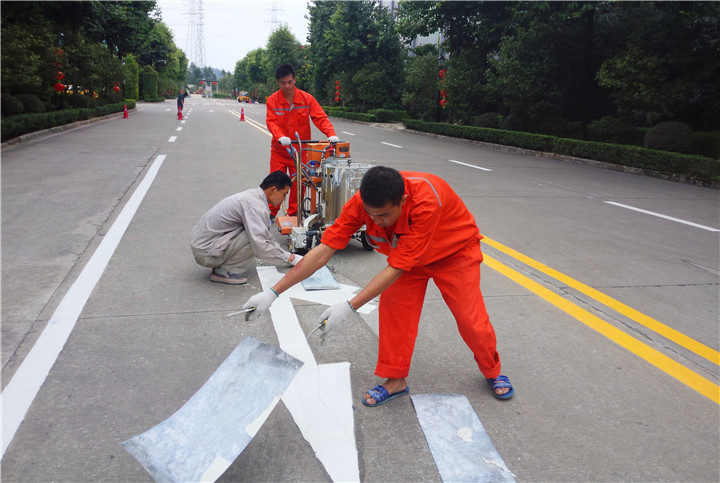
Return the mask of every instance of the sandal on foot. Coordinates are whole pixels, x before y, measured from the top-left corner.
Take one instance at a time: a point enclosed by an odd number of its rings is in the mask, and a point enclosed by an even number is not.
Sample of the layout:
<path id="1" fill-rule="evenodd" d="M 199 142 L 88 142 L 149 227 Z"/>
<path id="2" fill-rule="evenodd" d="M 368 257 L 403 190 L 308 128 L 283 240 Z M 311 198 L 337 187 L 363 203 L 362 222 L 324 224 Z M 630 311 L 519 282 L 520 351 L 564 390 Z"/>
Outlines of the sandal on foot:
<path id="1" fill-rule="evenodd" d="M 375 407 L 385 403 L 393 399 L 404 395 L 409 393 L 409 387 L 407 387 L 402 391 L 390 395 L 386 389 L 386 388 L 381 385 L 378 385 L 372 389 L 368 390 L 367 393 L 377 402 L 374 404 L 368 404 L 364 397 L 361 402 L 368 407 Z"/>
<path id="2" fill-rule="evenodd" d="M 501 375 L 494 379 L 487 379 L 492 386 L 492 391 L 494 396 L 499 399 L 508 399 L 512 397 L 514 393 L 514 389 L 507 376 Z M 501 388 L 509 388 L 508 392 L 504 394 L 499 394 L 495 391 Z"/>

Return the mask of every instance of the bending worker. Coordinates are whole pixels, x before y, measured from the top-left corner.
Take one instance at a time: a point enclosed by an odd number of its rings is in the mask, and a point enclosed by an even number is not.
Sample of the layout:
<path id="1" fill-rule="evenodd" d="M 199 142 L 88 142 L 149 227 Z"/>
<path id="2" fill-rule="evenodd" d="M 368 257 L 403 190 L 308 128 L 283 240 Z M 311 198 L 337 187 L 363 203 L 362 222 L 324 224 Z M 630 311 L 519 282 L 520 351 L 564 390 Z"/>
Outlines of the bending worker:
<path id="1" fill-rule="evenodd" d="M 196 261 L 201 266 L 212 268 L 210 279 L 215 282 L 238 285 L 247 283 L 247 269 L 255 256 L 267 259 L 278 259 L 293 265 L 297 264 L 302 257 L 285 251 L 270 233 L 270 223 L 269 205 L 279 206 L 287 194 L 292 183 L 288 175 L 280 171 L 276 171 L 267 176 L 258 187 L 241 192 L 223 199 L 203 215 L 190 233 L 190 245 Z"/>
<path id="2" fill-rule="evenodd" d="M 325 134 L 330 142 L 339 142 L 334 129 L 326 114 L 315 98 L 310 94 L 295 87 L 295 73 L 293 67 L 288 64 L 282 64 L 276 68 L 275 76 L 280 89 L 267 98 L 266 125 L 272 135 L 271 146 L 270 171 L 279 171 L 287 172 L 292 178 L 296 172 L 295 161 L 287 151 L 297 132 L 301 140 L 306 141 L 311 139 L 311 133 L 310 118 L 320 131 Z M 288 205 L 288 215 L 293 216 L 297 214 L 297 196 L 295 183 L 292 185 Z M 270 208 L 273 219 L 279 210 L 279 206 Z M 303 152 L 303 165 L 307 161 Z"/>
<path id="3" fill-rule="evenodd" d="M 387 380 L 365 393 L 363 402 L 366 406 L 375 406 L 409 392 L 407 381 L 428 280 L 433 279 L 454 316 L 461 336 L 472 352 L 479 368 L 492 387 L 495 398 L 506 399 L 512 397 L 514 390 L 507 377 L 502 375 L 494 330 L 489 320 L 480 288 L 481 237 L 474 218 L 459 197 L 445 181 L 432 174 L 411 172 L 399 172 L 392 168 L 377 166 L 368 170 L 362 179 L 360 189 L 344 206 L 340 217 L 325 230 L 320 244 L 309 252 L 300 263 L 271 288 L 250 298 L 243 308 L 257 308 L 249 317 L 254 318 L 269 308 L 282 292 L 311 275 L 328 262 L 336 250 L 343 249 L 353 235 L 365 224 L 368 241 L 381 253 L 387 255 L 387 265 L 353 299 L 330 306 L 320 317 L 318 324 L 325 320 L 323 336 L 366 303 L 381 294 L 379 305 L 379 350 L 375 374 Z"/>

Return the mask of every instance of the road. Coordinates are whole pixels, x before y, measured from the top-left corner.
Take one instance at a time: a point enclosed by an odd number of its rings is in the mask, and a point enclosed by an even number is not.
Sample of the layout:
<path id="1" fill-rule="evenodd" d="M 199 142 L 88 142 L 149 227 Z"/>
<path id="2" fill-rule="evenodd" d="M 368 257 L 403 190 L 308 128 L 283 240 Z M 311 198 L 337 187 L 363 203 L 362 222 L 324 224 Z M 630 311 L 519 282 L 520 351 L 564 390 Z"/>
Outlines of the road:
<path id="1" fill-rule="evenodd" d="M 720 201 L 717 191 L 544 158 L 520 155 L 383 127 L 332 119 L 340 137 L 350 141 L 353 160 L 436 174 L 447 180 L 474 214 L 485 240 L 482 288 L 497 335 L 503 370 L 517 388 L 511 401 L 496 401 L 474 364 L 437 289 L 430 284 L 409 380 L 412 393 L 465 394 L 505 463 L 519 481 L 717 481 L 720 477 L 719 272 Z M 140 104 L 127 120 L 116 118 L 2 150 L 2 398 L 59 307 L 71 306 L 80 311 L 58 356 L 4 453 L 0 468 L 5 481 L 149 481 L 149 475 L 119 444 L 164 420 L 185 404 L 244 337 L 252 336 L 277 346 L 279 340 L 268 316 L 249 323 L 226 316 L 259 290 L 262 282 L 252 269 L 248 286 L 234 287 L 210 283 L 208 270 L 194 264 L 187 235 L 202 213 L 223 197 L 254 186 L 267 174 L 269 137 L 263 128 L 265 106 L 191 97 L 186 102 L 186 122 L 177 121 L 173 104 Z M 350 362 L 354 423 L 360 478 L 364 481 L 441 481 L 409 397 L 370 410 L 359 404 L 362 392 L 380 382 L 373 373 L 377 347 L 377 315 L 357 315 L 324 346 L 310 339 L 310 347 L 317 363 Z M 296 426 L 291 412 L 280 402 L 250 444 L 219 481 L 329 481 L 328 473 Z M 362 287 L 385 265 L 384 257 L 353 242 L 329 263 L 339 282 Z M 86 301 L 74 296 L 73 285 L 120 223 L 125 229 Z M 300 325 L 307 334 L 325 306 L 293 298 Z M 147 178 L 147 192 L 126 224 L 122 212 Z M 242 107 L 247 121 L 237 120 Z"/>

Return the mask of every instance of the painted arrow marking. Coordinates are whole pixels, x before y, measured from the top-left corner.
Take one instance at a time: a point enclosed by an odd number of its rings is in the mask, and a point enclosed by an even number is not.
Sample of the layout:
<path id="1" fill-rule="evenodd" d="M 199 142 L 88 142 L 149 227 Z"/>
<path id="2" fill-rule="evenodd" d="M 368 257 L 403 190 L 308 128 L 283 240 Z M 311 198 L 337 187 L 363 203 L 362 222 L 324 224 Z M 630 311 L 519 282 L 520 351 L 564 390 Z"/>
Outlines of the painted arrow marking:
<path id="1" fill-rule="evenodd" d="M 340 284 L 340 290 L 306 291 L 298 284 L 278 297 L 270 308 L 270 312 L 281 349 L 305 363 L 284 394 L 282 399 L 302 433 L 311 446 L 333 481 L 360 481 L 357 450 L 355 442 L 349 367 L 349 362 L 317 365 L 303 332 L 291 301 L 291 297 L 317 303 L 330 304 L 349 299 L 358 288 Z M 258 266 L 257 271 L 265 291 L 284 276 L 273 266 Z"/>

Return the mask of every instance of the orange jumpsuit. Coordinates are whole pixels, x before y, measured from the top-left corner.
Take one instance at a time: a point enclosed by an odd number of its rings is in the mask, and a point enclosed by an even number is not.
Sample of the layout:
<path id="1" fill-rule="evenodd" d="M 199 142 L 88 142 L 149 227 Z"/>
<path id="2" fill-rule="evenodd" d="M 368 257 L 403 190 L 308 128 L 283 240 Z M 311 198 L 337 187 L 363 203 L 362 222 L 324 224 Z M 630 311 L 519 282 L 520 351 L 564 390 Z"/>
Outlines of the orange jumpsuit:
<path id="1" fill-rule="evenodd" d="M 289 137 L 292 141 L 296 141 L 296 131 L 303 141 L 311 140 L 311 133 L 310 118 L 316 127 L 328 137 L 335 136 L 335 131 L 326 114 L 314 97 L 308 93 L 296 88 L 292 105 L 288 104 L 283 92 L 279 90 L 270 96 L 267 101 L 266 124 L 272 135 L 271 146 L 270 172 L 280 170 L 288 173 L 292 178 L 296 172 L 295 162 L 287 151 L 287 147 L 281 145 L 278 141 L 280 137 Z M 288 215 L 297 215 L 297 195 L 296 186 L 294 182 L 289 193 L 288 208 Z M 271 206 L 271 215 L 275 216 L 280 208 Z M 306 163 L 306 153 L 303 153 L 303 163 Z M 298 150 L 298 145 L 292 145 Z"/>
<path id="2" fill-rule="evenodd" d="M 334 249 L 343 249 L 354 233 L 366 224 L 366 239 L 381 253 L 387 255 L 388 264 L 405 272 L 380 296 L 379 315 L 379 352 L 375 375 L 386 378 L 403 378 L 408 376 L 428 280 L 432 278 L 454 316 L 461 336 L 472 352 L 480 370 L 486 378 L 495 378 L 500 374 L 501 364 L 496 348 L 496 337 L 488 316 L 480 288 L 480 264 L 483 258 L 480 248 L 481 236 L 472 215 L 458 196 L 445 181 L 429 173 L 402 172 L 407 197 L 401 216 L 393 226 L 386 228 L 378 227 L 365 212 L 359 191 L 346 203 L 339 218 L 324 233 L 322 243 Z"/>

